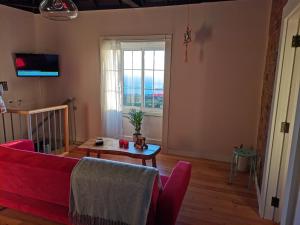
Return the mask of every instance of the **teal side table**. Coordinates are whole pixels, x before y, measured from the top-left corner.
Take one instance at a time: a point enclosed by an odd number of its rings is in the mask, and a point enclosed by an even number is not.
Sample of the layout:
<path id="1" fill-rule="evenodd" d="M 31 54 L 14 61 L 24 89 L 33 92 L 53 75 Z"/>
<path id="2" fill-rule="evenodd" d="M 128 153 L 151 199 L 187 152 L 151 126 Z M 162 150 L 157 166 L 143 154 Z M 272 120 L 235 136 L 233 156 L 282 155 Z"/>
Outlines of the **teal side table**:
<path id="1" fill-rule="evenodd" d="M 251 180 L 254 176 L 256 171 L 256 166 L 257 154 L 255 150 L 244 148 L 242 146 L 240 147 L 235 147 L 233 151 L 233 156 L 231 164 L 231 169 L 229 179 L 229 183 L 232 184 L 233 180 L 234 177 L 236 176 L 238 168 L 238 165 L 240 157 L 243 157 L 249 159 L 250 164 L 249 179 L 248 183 L 248 187 L 249 189 L 251 184 Z"/>

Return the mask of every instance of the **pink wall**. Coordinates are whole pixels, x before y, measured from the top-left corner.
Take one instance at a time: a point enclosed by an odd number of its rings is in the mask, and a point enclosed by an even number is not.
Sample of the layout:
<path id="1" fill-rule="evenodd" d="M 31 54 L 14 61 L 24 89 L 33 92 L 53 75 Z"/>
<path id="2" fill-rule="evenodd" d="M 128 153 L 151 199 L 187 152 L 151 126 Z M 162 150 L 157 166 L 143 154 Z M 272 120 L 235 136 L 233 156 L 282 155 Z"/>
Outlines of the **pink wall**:
<path id="1" fill-rule="evenodd" d="M 62 77 L 57 79 L 44 79 L 43 97 L 48 104 L 59 103 L 72 95 L 78 99 L 78 138 L 83 140 L 91 136 L 100 135 L 101 120 L 100 115 L 100 77 L 99 40 L 101 36 L 173 34 L 171 74 L 168 143 L 165 148 L 170 153 L 187 155 L 227 161 L 231 158 L 232 146 L 242 143 L 251 146 L 255 146 L 257 133 L 262 77 L 266 47 L 267 27 L 269 15 L 269 0 L 244 0 L 228 2 L 200 4 L 191 6 L 191 25 L 193 33 L 193 40 L 189 53 L 190 62 L 184 63 L 184 57 L 183 34 L 185 30 L 187 6 L 140 9 L 97 11 L 81 12 L 78 19 L 68 22 L 50 22 L 36 15 L 36 31 L 37 49 L 58 52 L 61 56 Z"/>
<path id="2" fill-rule="evenodd" d="M 17 104 L 17 100 L 21 99 L 23 107 L 34 107 L 39 104 L 40 98 L 39 79 L 35 78 L 21 79 L 23 78 L 17 78 L 16 75 L 13 58 L 13 54 L 17 52 L 34 52 L 35 48 L 35 23 L 33 14 L 1 5 L 0 6 L 0 76 L 0 81 L 8 81 L 9 92 L 5 92 L 4 98 L 8 107 L 15 107 Z M 8 101 L 12 101 L 12 104 L 8 104 Z"/>
<path id="3" fill-rule="evenodd" d="M 13 54 L 17 52 L 34 52 L 35 48 L 35 23 L 33 14 L 1 5 L 0 6 L 0 81 L 8 81 L 8 91 L 4 93 L 4 99 L 8 108 L 13 108 L 17 107 L 26 108 L 34 108 L 41 103 L 40 92 L 40 80 L 36 78 L 32 78 L 24 79 L 16 77 L 16 74 L 14 65 Z M 12 140 L 12 135 L 10 118 L 8 115 L 4 117 L 5 119 L 7 140 Z M 16 138 L 24 138 L 23 134 L 20 131 L 19 126 L 14 126 L 14 133 Z M 0 143 L 4 142 L 4 130 L 1 118 L 0 127 Z M 25 127 L 25 120 L 23 120 L 23 127 Z M 23 101 L 20 103 L 17 101 L 19 100 Z M 19 118 L 16 119 L 19 123 Z"/>

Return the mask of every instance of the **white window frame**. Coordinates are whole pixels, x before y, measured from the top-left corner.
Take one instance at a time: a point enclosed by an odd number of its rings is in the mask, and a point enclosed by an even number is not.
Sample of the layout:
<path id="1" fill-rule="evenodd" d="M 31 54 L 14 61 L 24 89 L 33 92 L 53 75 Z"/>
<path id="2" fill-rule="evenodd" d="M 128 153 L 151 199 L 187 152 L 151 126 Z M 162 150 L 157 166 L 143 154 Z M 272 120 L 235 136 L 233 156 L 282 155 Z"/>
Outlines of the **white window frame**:
<path id="1" fill-rule="evenodd" d="M 123 42 L 124 41 L 165 41 L 165 63 L 164 90 L 164 99 L 163 114 L 160 113 L 159 115 L 152 114 L 144 114 L 147 116 L 157 116 L 162 117 L 163 122 L 162 135 L 162 140 L 163 152 L 167 153 L 169 150 L 168 142 L 169 126 L 169 122 L 170 106 L 169 108 L 170 100 L 170 90 L 171 78 L 172 48 L 172 34 L 165 34 L 161 35 L 157 35 L 137 36 L 102 36 L 100 39 L 100 47 L 103 40 L 118 40 Z"/>
<path id="2" fill-rule="evenodd" d="M 141 67 L 142 75 L 141 85 L 142 93 L 142 105 L 141 107 L 133 106 L 127 106 L 123 105 L 123 114 L 126 114 L 125 115 L 129 113 L 130 109 L 135 109 L 139 110 L 140 109 L 144 112 L 146 116 L 153 116 L 162 117 L 165 106 L 166 78 L 169 79 L 169 76 L 165 77 L 169 70 L 166 68 L 171 66 L 170 65 L 170 60 L 167 60 L 168 57 L 170 57 L 170 54 L 167 54 L 167 50 L 165 41 L 165 37 L 163 38 L 153 38 L 153 36 L 149 37 L 151 38 L 143 37 L 143 39 L 128 39 L 122 40 L 124 39 L 120 38 L 124 46 L 122 46 L 121 63 L 122 73 L 124 73 L 124 51 L 142 51 L 142 69 Z M 144 52 L 147 51 L 152 51 L 150 50 L 155 51 L 163 50 L 165 54 L 165 58 L 164 75 L 164 95 L 163 108 L 159 109 L 160 108 L 148 108 L 144 106 L 144 74 L 145 70 L 144 65 Z M 138 46 L 137 42 L 141 42 L 141 46 Z M 124 87 L 122 87 L 122 93 L 124 93 Z M 158 43 L 160 42 L 164 42 L 163 45 Z M 154 67 L 153 69 L 153 73 L 155 71 Z M 148 43 L 148 46 L 144 46 L 142 45 L 147 45 Z M 132 45 L 129 44 L 132 43 Z"/>

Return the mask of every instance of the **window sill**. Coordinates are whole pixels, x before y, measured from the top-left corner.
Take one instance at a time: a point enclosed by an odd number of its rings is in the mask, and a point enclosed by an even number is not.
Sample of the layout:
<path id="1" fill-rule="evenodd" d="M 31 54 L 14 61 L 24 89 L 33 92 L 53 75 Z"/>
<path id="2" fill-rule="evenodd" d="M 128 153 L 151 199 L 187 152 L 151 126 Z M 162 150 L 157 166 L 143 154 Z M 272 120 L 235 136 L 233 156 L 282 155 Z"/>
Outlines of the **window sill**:
<path id="1" fill-rule="evenodd" d="M 163 113 L 161 112 L 144 112 L 144 116 L 145 116 L 148 117 L 146 116 L 153 117 L 163 117 Z M 127 117 L 129 113 L 130 112 L 122 112 L 123 117 Z"/>

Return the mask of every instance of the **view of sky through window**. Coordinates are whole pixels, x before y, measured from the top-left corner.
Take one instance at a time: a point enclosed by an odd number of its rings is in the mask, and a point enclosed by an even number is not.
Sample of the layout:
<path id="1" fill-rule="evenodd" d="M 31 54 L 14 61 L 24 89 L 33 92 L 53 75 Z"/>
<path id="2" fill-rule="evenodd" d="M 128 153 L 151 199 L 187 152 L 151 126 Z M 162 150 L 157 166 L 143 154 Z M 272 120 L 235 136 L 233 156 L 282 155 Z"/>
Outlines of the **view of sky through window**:
<path id="1" fill-rule="evenodd" d="M 143 49 L 139 50 L 123 50 L 123 74 L 124 78 L 123 93 L 123 102 L 124 106 L 134 106 L 138 107 L 151 108 L 162 109 L 163 107 L 164 84 L 165 58 L 165 51 L 160 49 Z"/>

